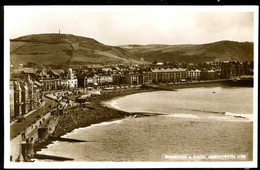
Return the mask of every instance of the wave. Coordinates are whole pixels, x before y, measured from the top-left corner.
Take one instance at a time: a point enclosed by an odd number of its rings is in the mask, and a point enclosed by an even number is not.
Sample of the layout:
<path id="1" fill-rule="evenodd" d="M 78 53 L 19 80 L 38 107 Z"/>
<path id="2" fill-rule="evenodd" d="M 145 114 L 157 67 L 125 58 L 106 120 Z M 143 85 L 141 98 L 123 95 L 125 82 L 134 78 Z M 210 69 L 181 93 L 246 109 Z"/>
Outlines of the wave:
<path id="1" fill-rule="evenodd" d="M 253 114 L 241 114 L 237 113 L 225 112 L 225 116 L 231 116 L 237 118 L 247 119 L 249 121 L 253 121 Z"/>
<path id="2" fill-rule="evenodd" d="M 122 110 L 118 105 L 117 101 L 115 100 L 110 101 L 102 102 L 102 105 L 106 107 L 118 110 Z"/>
<path id="3" fill-rule="evenodd" d="M 123 122 L 124 120 L 123 118 L 122 120 L 118 120 L 106 122 L 102 122 L 97 124 L 92 124 L 91 126 L 85 127 L 87 128 L 96 127 L 97 126 L 101 126 L 113 124 L 118 124 Z"/>
<path id="4" fill-rule="evenodd" d="M 81 127 L 73 130 L 73 131 L 66 134 L 60 137 L 67 137 L 72 134 L 77 133 L 82 130 L 83 130 L 96 127 L 101 126 L 103 126 L 113 124 L 117 124 L 121 123 L 125 120 L 129 118 L 123 118 L 125 119 L 111 121 L 98 123 L 96 124 L 92 124 L 89 126 L 85 127 Z"/>
<path id="5" fill-rule="evenodd" d="M 212 111 L 206 110 L 192 109 L 177 109 L 180 110 L 193 111 L 207 113 L 220 114 L 225 115 L 226 112 L 218 111 Z"/>
<path id="6" fill-rule="evenodd" d="M 204 120 L 208 120 L 225 121 L 230 121 L 232 122 L 237 121 L 248 122 L 252 122 L 253 120 L 253 115 L 251 114 L 240 114 L 236 113 L 224 112 L 226 113 L 222 115 L 198 114 L 194 114 L 180 113 L 176 113 L 164 115 L 160 115 L 163 116 L 169 117 L 182 118 L 191 119 Z"/>
<path id="7" fill-rule="evenodd" d="M 169 114 L 164 116 L 171 117 L 185 118 L 189 118 L 196 119 L 201 118 L 199 116 L 191 114 L 184 114 L 181 113 L 177 114 Z"/>
<path id="8" fill-rule="evenodd" d="M 164 116 L 180 118 L 200 119 L 213 119 L 223 121 L 253 121 L 253 114 L 241 113 L 235 113 L 219 111 L 202 110 L 196 109 L 176 109 L 179 110 L 197 112 L 203 113 L 203 115 L 198 114 L 194 113 L 195 114 L 185 113 L 178 113 L 178 111 L 176 111 L 173 113 L 159 111 L 155 111 L 149 110 L 151 111 L 146 110 L 142 110 L 141 112 L 148 113 L 161 114 L 166 114 L 162 116 Z M 117 102 L 115 101 L 111 101 L 113 102 L 107 103 L 110 107 L 116 108 L 114 109 L 120 110 L 120 107 L 117 106 Z M 141 111 L 131 111 L 131 113 L 136 113 L 140 112 Z M 211 114 L 216 114 L 216 116 L 210 115 Z M 206 114 L 207 113 L 209 114 Z"/>
<path id="9" fill-rule="evenodd" d="M 187 112 L 187 110 L 199 112 L 206 113 L 211 113 L 219 115 L 220 116 L 210 116 L 208 117 L 213 117 L 218 119 L 222 119 L 225 117 L 219 117 L 222 115 L 226 117 L 230 117 L 235 118 L 238 120 L 240 119 L 240 120 L 244 119 L 248 121 L 253 121 L 253 114 L 243 113 L 234 113 L 230 112 L 214 111 L 199 110 L 193 109 L 183 109 L 181 110 L 186 110 Z"/>

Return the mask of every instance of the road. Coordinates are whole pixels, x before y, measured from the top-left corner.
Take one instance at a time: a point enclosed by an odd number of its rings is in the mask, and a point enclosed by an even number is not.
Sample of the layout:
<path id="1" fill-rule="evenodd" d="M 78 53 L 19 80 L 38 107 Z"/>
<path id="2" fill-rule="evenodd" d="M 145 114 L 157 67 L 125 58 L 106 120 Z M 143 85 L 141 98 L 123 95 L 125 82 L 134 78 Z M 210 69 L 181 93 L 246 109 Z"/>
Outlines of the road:
<path id="1" fill-rule="evenodd" d="M 57 102 L 53 102 L 53 100 L 51 100 L 45 97 L 43 97 L 43 100 L 47 103 L 44 106 L 39 108 L 31 114 L 26 117 L 26 120 L 25 120 L 21 122 L 17 122 L 11 125 L 10 128 L 10 138 L 11 140 L 18 135 L 24 130 L 28 127 L 35 121 L 40 118 L 36 118 L 37 115 L 40 115 L 41 117 L 49 111 L 50 111 L 49 105 L 57 107 Z"/>

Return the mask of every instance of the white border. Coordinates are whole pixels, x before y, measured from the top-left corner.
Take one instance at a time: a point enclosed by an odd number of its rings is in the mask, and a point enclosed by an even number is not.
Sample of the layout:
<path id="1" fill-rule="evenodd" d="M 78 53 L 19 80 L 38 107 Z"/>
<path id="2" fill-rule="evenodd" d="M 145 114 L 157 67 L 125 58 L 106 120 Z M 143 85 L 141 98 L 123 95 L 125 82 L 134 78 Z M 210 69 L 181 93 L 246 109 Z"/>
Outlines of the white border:
<path id="1" fill-rule="evenodd" d="M 258 51 L 259 15 L 258 6 L 108 6 L 38 6 L 5 6 L 4 9 L 5 14 L 4 17 L 4 89 L 4 126 L 5 124 L 4 133 L 4 167 L 7 168 L 69 168 L 139 168 L 188 168 L 192 167 L 211 168 L 215 167 L 224 168 L 250 168 L 257 167 L 257 150 L 258 138 L 257 134 L 258 130 L 258 68 Z M 53 162 L 21 163 L 9 162 L 10 150 L 10 127 L 9 118 L 10 110 L 9 103 L 10 105 L 9 93 L 10 63 L 10 31 L 10 24 L 8 21 L 6 13 L 9 9 L 16 9 L 18 16 L 20 8 L 31 8 L 36 11 L 47 12 L 116 12 L 153 12 L 157 10 L 161 12 L 172 12 L 173 10 L 177 12 L 254 12 L 254 84 L 254 104 L 253 111 L 254 109 L 253 136 L 253 162 L 61 162 Z"/>

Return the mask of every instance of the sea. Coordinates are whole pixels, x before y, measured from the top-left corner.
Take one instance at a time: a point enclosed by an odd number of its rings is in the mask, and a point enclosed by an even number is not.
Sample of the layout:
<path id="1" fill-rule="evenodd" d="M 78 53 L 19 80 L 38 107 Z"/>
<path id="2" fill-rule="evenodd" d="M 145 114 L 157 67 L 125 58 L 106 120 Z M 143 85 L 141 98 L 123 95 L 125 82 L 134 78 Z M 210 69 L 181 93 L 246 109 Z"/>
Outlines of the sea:
<path id="1" fill-rule="evenodd" d="M 253 88 L 245 87 L 205 87 L 201 88 L 193 88 L 179 89 L 175 91 L 159 91 L 139 93 L 118 98 L 103 102 L 105 106 L 129 112 L 137 112 L 160 113 L 160 115 L 142 117 L 134 116 L 93 125 L 86 127 L 77 129 L 61 137 L 83 140 L 87 142 L 72 142 L 56 141 L 37 153 L 72 158 L 77 162 L 102 161 L 128 162 L 145 161 L 159 162 L 166 161 L 248 161 L 252 160 L 253 148 Z M 41 162 L 50 160 L 35 160 Z"/>

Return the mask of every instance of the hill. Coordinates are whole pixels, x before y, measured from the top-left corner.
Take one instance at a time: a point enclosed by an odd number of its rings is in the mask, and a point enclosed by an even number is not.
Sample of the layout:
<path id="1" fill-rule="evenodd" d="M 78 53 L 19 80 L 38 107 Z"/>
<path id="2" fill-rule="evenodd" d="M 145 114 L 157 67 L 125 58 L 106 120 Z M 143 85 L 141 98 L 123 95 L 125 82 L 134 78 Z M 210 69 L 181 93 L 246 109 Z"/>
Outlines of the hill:
<path id="1" fill-rule="evenodd" d="M 156 44 L 146 45 L 135 45 L 111 46 L 103 44 L 93 39 L 69 34 L 39 34 L 37 35 L 29 35 L 10 40 L 10 55 L 11 61 L 14 65 L 23 64 L 30 62 L 45 64 L 101 64 L 130 63 L 142 64 L 157 61 L 165 62 L 166 61 L 173 61 L 179 63 L 198 63 L 210 61 L 230 60 L 247 61 L 253 61 L 253 42 L 247 42 L 221 41 L 213 43 L 196 45 L 160 45 Z"/>
<path id="2" fill-rule="evenodd" d="M 229 60 L 248 61 L 253 61 L 253 42 L 245 42 L 223 41 L 213 43 L 196 45 L 158 45 L 154 44 L 150 45 L 125 45 L 119 47 L 126 49 L 138 58 L 142 58 L 146 61 L 152 62 L 156 60 L 157 61 L 163 61 L 161 62 L 169 61 L 173 61 L 177 63 L 197 63 L 211 61 Z"/>
<path id="3" fill-rule="evenodd" d="M 131 53 L 126 50 L 119 47 L 105 45 L 93 39 L 84 37 L 76 36 L 69 34 L 41 34 L 37 35 L 30 35 L 10 40 L 10 54 L 11 62 L 16 65 L 19 64 L 25 64 L 28 62 L 33 62 L 43 64 L 92 64 L 97 63 L 102 64 L 126 63 L 131 62 L 141 64 L 140 60 Z"/>

